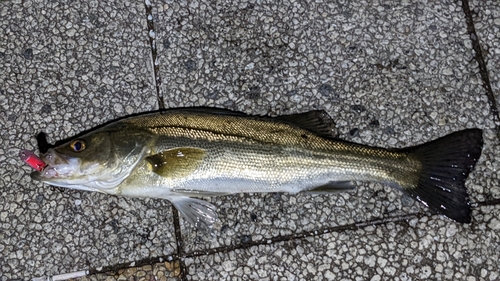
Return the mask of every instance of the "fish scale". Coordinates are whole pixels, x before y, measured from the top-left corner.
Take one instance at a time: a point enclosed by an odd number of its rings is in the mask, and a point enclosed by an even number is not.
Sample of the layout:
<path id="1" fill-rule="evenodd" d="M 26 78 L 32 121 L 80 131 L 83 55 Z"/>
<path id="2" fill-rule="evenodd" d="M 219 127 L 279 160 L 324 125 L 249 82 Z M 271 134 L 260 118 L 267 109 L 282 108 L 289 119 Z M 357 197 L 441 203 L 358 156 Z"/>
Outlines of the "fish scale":
<path id="1" fill-rule="evenodd" d="M 288 126 L 290 132 L 284 137 L 281 131 L 276 130 L 275 124 L 256 120 L 244 120 L 238 124 L 237 120 L 232 120 L 230 129 L 236 132 L 246 132 L 243 136 L 234 133 L 228 136 L 224 130 L 216 130 L 218 127 L 212 125 L 215 120 L 207 120 L 203 115 L 188 121 L 198 125 L 190 127 L 185 123 L 185 119 L 174 116 L 172 120 L 162 120 L 167 126 L 159 126 L 149 123 L 152 133 L 161 134 L 157 142 L 157 150 L 170 149 L 174 147 L 198 147 L 208 151 L 204 165 L 193 172 L 191 176 L 181 179 L 166 179 L 162 186 L 168 186 L 178 190 L 214 191 L 224 193 L 236 193 L 240 191 L 227 185 L 214 190 L 209 181 L 229 178 L 246 184 L 250 192 L 297 192 L 315 187 L 332 181 L 363 180 L 395 180 L 401 170 L 406 154 L 392 152 L 326 140 L 313 136 L 306 140 L 299 136 L 308 132 Z M 261 125 L 274 131 L 264 138 L 252 137 L 251 130 L 243 130 L 243 128 L 255 128 Z M 281 129 L 288 125 L 280 124 Z M 194 183 L 204 181 L 203 185 Z M 304 181 L 307 176 L 312 179 Z M 276 170 L 276 166 L 280 166 L 280 170 Z M 316 139 L 320 144 L 313 143 Z M 387 178 L 392 173 L 394 177 Z M 331 167 L 338 167 L 334 171 Z M 213 183 L 219 187 L 221 184 Z M 388 161 L 380 161 L 384 158 Z M 363 175 L 360 171 L 366 171 Z"/>
<path id="2" fill-rule="evenodd" d="M 131 197 L 152 198 L 163 198 L 169 200 L 189 222 L 199 226 L 211 226 L 217 218 L 216 207 L 195 197 L 247 192 L 284 192 L 295 193 L 303 191 L 329 193 L 353 189 L 352 181 L 365 181 L 380 182 L 402 190 L 431 209 L 460 222 L 470 222 L 470 206 L 465 181 L 481 154 L 482 144 L 482 131 L 477 129 L 464 130 L 418 146 L 397 150 L 366 146 L 335 139 L 330 120 L 324 112 L 317 111 L 273 118 L 247 115 L 219 109 L 192 108 L 171 110 L 135 116 L 118 120 L 48 151 L 40 160 L 47 165 L 31 174 L 33 178 L 53 185 Z"/>

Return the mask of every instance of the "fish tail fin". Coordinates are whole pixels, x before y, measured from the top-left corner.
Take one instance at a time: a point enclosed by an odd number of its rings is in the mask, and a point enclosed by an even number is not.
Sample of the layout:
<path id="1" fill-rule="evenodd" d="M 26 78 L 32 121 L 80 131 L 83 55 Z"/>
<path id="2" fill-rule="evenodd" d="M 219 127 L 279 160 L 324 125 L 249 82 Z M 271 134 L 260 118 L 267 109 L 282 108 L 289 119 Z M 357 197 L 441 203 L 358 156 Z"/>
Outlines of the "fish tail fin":
<path id="1" fill-rule="evenodd" d="M 421 169 L 417 184 L 412 186 L 401 187 L 414 198 L 421 202 L 432 210 L 439 212 L 456 221 L 462 223 L 470 223 L 471 219 L 471 212 L 469 198 L 467 190 L 465 186 L 465 181 L 480 157 L 483 143 L 482 130 L 478 129 L 469 129 L 456 132 L 425 144 L 411 148 L 405 149 L 409 156 L 418 160 L 421 164 Z"/>

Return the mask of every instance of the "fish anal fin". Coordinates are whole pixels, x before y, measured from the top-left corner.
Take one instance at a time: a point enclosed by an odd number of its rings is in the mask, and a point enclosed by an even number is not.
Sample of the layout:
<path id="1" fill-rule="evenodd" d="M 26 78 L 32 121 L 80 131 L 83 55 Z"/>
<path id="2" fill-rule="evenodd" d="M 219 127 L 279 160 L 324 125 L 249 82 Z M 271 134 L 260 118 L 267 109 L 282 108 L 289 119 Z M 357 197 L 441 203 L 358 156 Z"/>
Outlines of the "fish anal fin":
<path id="1" fill-rule="evenodd" d="M 335 122 L 331 118 L 324 110 L 316 110 L 312 111 L 296 114 L 280 116 L 274 118 L 280 121 L 285 122 L 309 131 L 318 135 L 324 138 L 331 139 L 336 139 L 338 135 Z"/>
<path id="2" fill-rule="evenodd" d="M 202 162 L 206 153 L 203 149 L 187 147 L 180 147 L 171 149 L 147 157 L 144 159 L 151 164 L 153 172 L 163 177 L 171 178 L 187 176 L 195 170 Z"/>
<path id="3" fill-rule="evenodd" d="M 314 188 L 307 191 L 308 193 L 321 194 L 327 194 L 344 192 L 349 191 L 353 191 L 357 188 L 349 181 L 334 181 Z"/>

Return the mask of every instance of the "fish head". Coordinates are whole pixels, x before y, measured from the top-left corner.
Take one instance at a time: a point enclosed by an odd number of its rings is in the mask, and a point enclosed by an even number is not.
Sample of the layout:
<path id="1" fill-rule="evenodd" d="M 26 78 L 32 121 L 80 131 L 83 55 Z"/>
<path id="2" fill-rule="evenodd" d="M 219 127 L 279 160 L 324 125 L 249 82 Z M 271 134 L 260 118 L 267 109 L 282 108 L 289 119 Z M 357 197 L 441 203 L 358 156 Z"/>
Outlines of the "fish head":
<path id="1" fill-rule="evenodd" d="M 104 130 L 90 133 L 74 139 L 54 148 L 49 149 L 46 153 L 41 156 L 41 159 L 46 165 L 42 170 L 33 172 L 30 176 L 34 179 L 51 185 L 75 189 L 91 191 L 100 191 L 108 193 L 114 193 L 113 189 L 126 179 L 148 151 L 147 146 L 137 138 L 132 137 L 124 132 L 108 131 Z"/>

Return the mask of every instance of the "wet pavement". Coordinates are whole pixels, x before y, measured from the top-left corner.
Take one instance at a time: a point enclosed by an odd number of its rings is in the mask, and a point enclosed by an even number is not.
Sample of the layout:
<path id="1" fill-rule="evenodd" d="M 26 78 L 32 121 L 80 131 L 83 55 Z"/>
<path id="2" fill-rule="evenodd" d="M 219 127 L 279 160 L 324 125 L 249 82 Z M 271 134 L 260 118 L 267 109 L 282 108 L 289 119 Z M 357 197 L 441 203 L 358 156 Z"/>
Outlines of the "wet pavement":
<path id="1" fill-rule="evenodd" d="M 288 1 L 228 2 L 206 1 L 5 1 L 0 1 L 0 142 L 0 281 L 79 277 L 83 280 L 496 280 L 500 278 L 500 120 L 498 115 L 500 80 L 500 4 L 495 1 L 400 1 L 339 1 L 335 3 Z M 37 150 L 36 136 L 43 131 L 51 144 L 116 118 L 140 112 L 187 106 L 214 106 L 260 115 L 277 115 L 324 109 L 336 122 L 340 139 L 369 145 L 396 148 L 420 144 L 465 128 L 483 128 L 484 152 L 466 184 L 473 202 L 473 223 L 460 225 L 440 215 L 436 215 L 400 192 L 382 184 L 356 182 L 357 192 L 327 195 L 247 194 L 205 198 L 218 207 L 219 219 L 210 235 L 186 223 L 167 201 L 155 199 L 132 199 L 47 186 L 30 180 L 31 169 L 18 159 L 19 149 Z"/>

